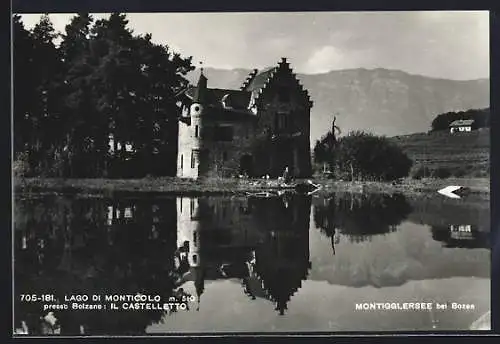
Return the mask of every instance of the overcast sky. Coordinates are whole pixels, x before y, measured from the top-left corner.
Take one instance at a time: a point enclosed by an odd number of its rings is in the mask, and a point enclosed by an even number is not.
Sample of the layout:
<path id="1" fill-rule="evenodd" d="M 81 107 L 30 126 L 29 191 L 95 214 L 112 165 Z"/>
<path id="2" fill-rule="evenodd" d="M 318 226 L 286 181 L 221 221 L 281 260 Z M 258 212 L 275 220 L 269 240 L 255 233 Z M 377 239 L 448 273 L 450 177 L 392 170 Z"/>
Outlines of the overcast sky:
<path id="1" fill-rule="evenodd" d="M 472 79 L 489 77 L 489 13 L 485 11 L 475 12 L 308 12 L 284 13 L 174 13 L 128 14 L 130 27 L 137 33 L 151 33 L 154 41 L 167 44 L 185 56 L 192 56 L 195 63 L 202 61 L 204 65 L 221 68 L 260 68 L 276 64 L 282 56 L 287 57 L 296 71 L 302 73 L 322 73 L 327 71 L 360 67 L 398 69 L 415 74 L 453 79 Z M 73 15 L 69 14 L 50 14 L 57 31 L 62 31 Z M 24 14 L 23 21 L 29 29 L 41 18 L 39 14 Z M 106 16 L 101 14 L 94 17 Z"/>

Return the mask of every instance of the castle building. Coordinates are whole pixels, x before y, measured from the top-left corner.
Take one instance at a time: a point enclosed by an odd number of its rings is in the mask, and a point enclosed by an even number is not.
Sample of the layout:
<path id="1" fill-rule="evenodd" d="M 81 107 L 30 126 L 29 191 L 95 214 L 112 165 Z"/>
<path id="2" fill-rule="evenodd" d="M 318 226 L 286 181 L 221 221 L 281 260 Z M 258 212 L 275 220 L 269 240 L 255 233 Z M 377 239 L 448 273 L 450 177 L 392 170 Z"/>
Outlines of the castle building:
<path id="1" fill-rule="evenodd" d="M 286 166 L 294 177 L 309 177 L 312 173 L 310 147 L 310 111 L 312 104 L 308 93 L 299 82 L 285 58 L 283 58 L 277 66 L 260 71 L 254 70 L 245 81 L 239 90 L 208 88 L 208 80 L 201 70 L 197 86 L 190 87 L 180 94 L 178 104 L 183 109 L 179 121 L 177 177 L 196 179 L 200 177 L 231 177 L 239 175 L 258 176 L 268 175 L 276 177 L 282 174 Z"/>
<path id="2" fill-rule="evenodd" d="M 287 201 L 281 198 L 271 199 L 255 199 L 251 201 L 235 199 L 229 202 L 219 199 L 179 197 L 177 201 L 177 247 L 186 249 L 184 257 L 189 265 L 189 272 L 182 285 L 183 290 L 197 297 L 199 310 L 201 297 L 204 292 L 205 281 L 230 278 L 241 280 L 244 293 L 253 298 L 263 298 L 275 304 L 275 310 L 284 315 L 292 297 L 301 287 L 311 267 L 309 247 L 309 227 L 311 198 L 292 197 Z"/>

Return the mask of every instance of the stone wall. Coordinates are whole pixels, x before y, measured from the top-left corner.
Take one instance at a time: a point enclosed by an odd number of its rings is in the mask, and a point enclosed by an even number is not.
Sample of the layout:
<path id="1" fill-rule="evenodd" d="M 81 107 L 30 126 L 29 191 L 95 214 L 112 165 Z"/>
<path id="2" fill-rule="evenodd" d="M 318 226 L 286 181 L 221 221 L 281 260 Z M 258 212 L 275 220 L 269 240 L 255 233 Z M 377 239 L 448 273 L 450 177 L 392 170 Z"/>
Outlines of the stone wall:
<path id="1" fill-rule="evenodd" d="M 243 155 L 252 155 L 251 143 L 255 133 L 254 124 L 249 120 L 226 122 L 221 121 L 211 122 L 205 119 L 204 130 L 202 137 L 201 149 L 204 151 L 204 167 L 203 175 L 209 177 L 231 177 L 238 176 L 241 172 L 241 159 Z M 232 141 L 217 141 L 214 137 L 215 126 L 231 126 L 233 130 L 233 137 Z"/>
<path id="2" fill-rule="evenodd" d="M 259 131 L 271 130 L 274 134 L 278 135 L 278 143 L 269 149 L 269 162 L 267 168 L 273 178 L 282 174 L 285 166 L 294 167 L 290 172 L 296 177 L 308 177 L 312 174 L 310 147 L 310 109 L 307 97 L 300 88 L 295 79 L 284 67 L 278 70 L 276 77 L 266 87 L 258 100 L 259 112 Z M 286 118 L 286 129 L 281 129 L 276 126 L 276 114 L 283 113 Z M 280 94 L 284 89 L 289 96 L 285 99 L 280 99 Z M 279 145 L 279 141 L 284 143 Z"/>

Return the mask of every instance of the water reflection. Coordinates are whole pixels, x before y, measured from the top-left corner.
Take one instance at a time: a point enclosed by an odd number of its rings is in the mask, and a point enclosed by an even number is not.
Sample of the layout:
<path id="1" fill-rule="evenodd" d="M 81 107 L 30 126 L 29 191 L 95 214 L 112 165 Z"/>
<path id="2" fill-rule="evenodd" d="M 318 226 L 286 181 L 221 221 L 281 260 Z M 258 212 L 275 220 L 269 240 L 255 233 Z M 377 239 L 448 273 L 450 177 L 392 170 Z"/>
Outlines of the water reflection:
<path id="1" fill-rule="evenodd" d="M 209 198 L 201 199 L 177 198 L 177 245 L 178 267 L 185 267 L 182 271 L 183 275 L 178 277 L 179 284 L 188 280 L 194 281 L 199 309 L 206 280 L 229 279 L 239 279 L 243 291 L 252 301 L 258 297 L 267 299 L 275 304 L 275 310 L 283 316 L 292 295 L 300 288 L 302 280 L 306 280 L 309 264 L 309 247 L 308 243 L 309 215 L 311 204 L 311 198 L 297 196 L 289 198 L 269 198 L 231 199 Z"/>
<path id="2" fill-rule="evenodd" d="M 328 199 L 314 199 L 298 195 L 264 198 L 218 197 L 188 198 L 121 197 L 112 199 L 98 198 L 48 197 L 37 199 L 16 199 L 15 227 L 15 314 L 17 327 L 31 335 L 44 334 L 89 334 L 93 335 L 126 334 L 143 334 L 152 324 L 173 324 L 169 331 L 175 331 L 175 319 L 198 314 L 205 316 L 214 302 L 214 289 L 206 291 L 208 284 L 220 289 L 225 281 L 239 287 L 239 301 L 258 307 L 258 311 L 234 320 L 240 324 L 244 317 L 255 319 L 273 313 L 286 320 L 296 312 L 311 314 L 317 309 L 301 306 L 297 294 L 306 293 L 303 285 L 313 281 L 326 281 L 333 285 L 363 286 L 368 278 L 374 286 L 399 285 L 409 279 L 423 279 L 431 276 L 421 256 L 440 261 L 439 270 L 453 276 L 454 269 L 445 267 L 465 259 L 456 252 L 443 252 L 428 244 L 430 240 L 445 247 L 488 248 L 489 242 L 472 216 L 445 224 L 432 222 L 428 230 L 401 230 L 403 222 L 415 215 L 415 208 L 419 209 L 419 222 L 430 210 L 423 211 L 400 195 L 360 195 L 340 194 Z M 56 293 L 59 298 L 66 294 L 134 294 L 160 295 L 164 302 L 172 296 L 194 298 L 187 311 L 108 311 L 42 310 L 40 303 L 20 302 L 20 294 L 34 293 Z M 348 263 L 359 258 L 356 251 L 361 243 L 372 246 L 373 252 L 366 248 L 364 258 L 384 264 L 381 274 L 373 271 L 364 277 L 359 274 L 360 263 Z M 394 248 L 393 240 L 411 255 L 397 261 L 399 252 L 389 253 L 384 243 Z M 336 255 L 336 246 L 343 245 L 342 238 L 346 238 L 345 249 L 332 260 L 332 253 Z M 300 326 L 311 330 L 317 329 L 302 316 Z M 460 267 L 478 270 L 474 260 Z M 329 254 L 323 253 L 320 240 L 330 246 Z M 332 315 L 327 313 L 320 321 L 330 323 Z M 414 255 L 421 258 L 417 266 L 410 261 Z M 315 298 L 321 299 L 330 292 L 316 293 Z M 476 254 L 478 264 L 482 262 L 483 254 Z M 455 276 L 468 276 L 466 271 Z"/>
<path id="3" fill-rule="evenodd" d="M 41 318 L 40 303 L 20 302 L 20 294 L 42 294 L 55 292 L 60 299 L 66 294 L 133 294 L 137 293 L 156 294 L 168 299 L 174 291 L 174 285 L 169 273 L 174 267 L 175 237 L 175 200 L 154 201 L 127 199 L 114 200 L 92 199 L 47 198 L 42 200 L 26 200 L 18 202 L 16 211 L 22 213 L 23 220 L 16 223 L 15 242 L 15 283 L 16 297 L 15 314 L 17 322 L 25 321 L 32 334 L 50 333 L 45 320 Z M 162 312 L 137 312 L 115 311 L 111 317 L 103 311 L 54 311 L 61 334 L 78 334 L 85 331 L 94 334 L 120 333 L 125 334 L 143 333 L 146 326 L 161 319 Z"/>
<path id="4" fill-rule="evenodd" d="M 480 230 L 479 226 L 468 224 L 451 224 L 448 226 L 431 226 L 432 236 L 434 240 L 442 242 L 444 247 L 451 248 L 491 248 L 490 237 L 490 232 L 485 232 Z"/>
<path id="5" fill-rule="evenodd" d="M 397 226 L 408 217 L 412 210 L 411 206 L 406 200 L 404 196 L 399 194 L 390 195 L 378 194 L 345 194 L 343 195 L 335 195 L 316 204 L 314 208 L 314 219 L 316 227 L 320 228 L 325 235 L 331 238 L 331 242 L 333 253 L 335 255 L 335 245 L 339 243 L 341 238 L 341 234 L 347 237 L 349 241 L 359 243 L 365 241 L 371 241 L 373 236 L 386 234 L 397 230 Z"/>

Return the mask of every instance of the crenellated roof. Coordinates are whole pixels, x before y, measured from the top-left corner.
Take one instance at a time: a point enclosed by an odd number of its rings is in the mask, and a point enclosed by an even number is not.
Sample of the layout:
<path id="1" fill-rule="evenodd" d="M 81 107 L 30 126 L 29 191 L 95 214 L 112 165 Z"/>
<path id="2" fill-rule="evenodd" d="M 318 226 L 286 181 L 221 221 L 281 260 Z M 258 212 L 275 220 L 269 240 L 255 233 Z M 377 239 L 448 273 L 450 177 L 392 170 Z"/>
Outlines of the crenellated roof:
<path id="1" fill-rule="evenodd" d="M 248 76 L 241 87 L 240 86 L 240 90 L 245 90 L 247 87 L 253 80 L 257 74 L 258 73 L 258 69 L 253 69 L 253 70 Z"/>
<path id="2" fill-rule="evenodd" d="M 276 71 L 278 67 L 270 67 L 253 76 L 250 81 L 243 89 L 243 90 L 253 92 L 261 89 L 265 87 L 269 82 Z M 249 80 L 247 79 L 246 83 Z"/>
<path id="3" fill-rule="evenodd" d="M 295 80 L 299 89 L 307 100 L 311 108 L 313 104 L 308 93 L 298 79 L 286 59 L 287 58 L 282 58 L 278 65 L 274 67 L 270 67 L 265 69 L 259 73 L 251 73 L 243 85 L 241 89 L 251 92 L 251 96 L 250 107 L 256 104 L 260 97 L 260 96 L 270 84 L 274 77 L 280 69 L 286 69 L 292 76 Z"/>
<path id="4" fill-rule="evenodd" d="M 277 66 L 267 68 L 259 72 L 256 68 L 251 72 L 243 83 L 239 90 L 227 89 L 216 89 L 206 88 L 206 77 L 201 73 L 200 78 L 199 85 L 190 87 L 183 92 L 186 97 L 194 101 L 201 97 L 199 90 L 201 84 L 203 90 L 203 102 L 210 107 L 251 114 L 251 109 L 257 102 L 262 94 L 271 83 L 276 74 L 281 70 L 287 70 L 295 80 L 298 88 L 305 98 L 309 102 L 309 106 L 313 106 L 307 91 L 300 82 L 286 60 L 286 58 L 281 59 Z"/>

